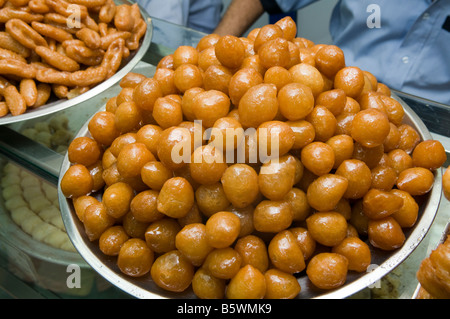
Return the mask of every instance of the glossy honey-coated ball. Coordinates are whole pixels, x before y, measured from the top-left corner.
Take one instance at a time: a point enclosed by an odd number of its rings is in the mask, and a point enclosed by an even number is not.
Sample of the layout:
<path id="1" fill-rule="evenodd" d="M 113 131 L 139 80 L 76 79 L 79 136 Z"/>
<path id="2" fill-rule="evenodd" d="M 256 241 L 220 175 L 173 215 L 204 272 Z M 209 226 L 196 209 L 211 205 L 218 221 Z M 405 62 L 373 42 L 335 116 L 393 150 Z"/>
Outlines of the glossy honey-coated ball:
<path id="1" fill-rule="evenodd" d="M 347 281 L 348 265 L 348 261 L 346 257 L 336 253 L 319 253 L 310 260 L 306 270 L 308 277 L 315 286 L 321 289 L 333 289 L 341 286 Z"/>
<path id="2" fill-rule="evenodd" d="M 181 292 L 187 289 L 191 284 L 194 274 L 194 268 L 190 261 L 177 250 L 172 250 L 156 258 L 150 270 L 151 277 L 155 284 L 166 290 L 174 292 Z"/>
<path id="3" fill-rule="evenodd" d="M 121 271 L 125 274 L 129 276 L 135 277 L 139 277 L 143 276 L 149 272 L 152 266 L 154 259 L 154 254 L 152 250 L 147 246 L 144 240 L 137 238 L 129 238 L 121 247 L 118 255 L 117 264 Z"/>

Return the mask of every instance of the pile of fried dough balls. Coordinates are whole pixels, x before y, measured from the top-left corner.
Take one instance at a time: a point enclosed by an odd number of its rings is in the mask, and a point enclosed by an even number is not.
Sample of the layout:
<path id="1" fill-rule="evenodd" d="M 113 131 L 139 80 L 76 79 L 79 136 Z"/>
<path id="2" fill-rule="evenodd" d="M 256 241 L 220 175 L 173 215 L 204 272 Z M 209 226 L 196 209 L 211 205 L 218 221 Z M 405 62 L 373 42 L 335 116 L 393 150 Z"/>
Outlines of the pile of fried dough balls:
<path id="1" fill-rule="evenodd" d="M 21 115 L 28 111 L 41 107 L 49 102 L 61 99 L 71 99 L 88 91 L 93 87 L 113 76 L 129 56 L 140 47 L 140 42 L 147 30 L 147 23 L 142 17 L 138 4 L 117 4 L 112 0 L 0 0 L 0 117 Z"/>
<path id="2" fill-rule="evenodd" d="M 71 165 L 61 179 L 60 187 L 65 196 L 72 199 L 75 213 L 83 224 L 88 238 L 107 256 L 117 256 L 117 265 L 121 272 L 132 277 L 147 277 L 164 291 L 183 292 L 190 288 L 198 298 L 301 298 L 298 278 L 306 275 L 314 286 L 325 291 L 342 286 L 346 281 L 348 272 L 365 272 L 371 264 L 371 249 L 394 250 L 402 246 L 405 240 L 404 230 L 413 226 L 418 218 L 419 204 L 415 199 L 428 193 L 433 187 L 435 170 L 446 161 L 446 153 L 438 141 L 422 141 L 417 131 L 403 121 L 405 113 L 401 105 L 390 96 L 390 90 L 368 72 L 345 64 L 343 52 L 337 46 L 317 44 L 296 36 L 296 23 L 287 16 L 277 22 L 251 31 L 247 37 L 205 35 L 196 47 L 182 46 L 160 60 L 153 78 L 130 72 L 120 83 L 121 92 L 107 102 L 106 109 L 95 114 L 88 124 L 90 136 L 75 138 L 67 150 Z M 190 153 L 179 145 L 193 146 Z"/>

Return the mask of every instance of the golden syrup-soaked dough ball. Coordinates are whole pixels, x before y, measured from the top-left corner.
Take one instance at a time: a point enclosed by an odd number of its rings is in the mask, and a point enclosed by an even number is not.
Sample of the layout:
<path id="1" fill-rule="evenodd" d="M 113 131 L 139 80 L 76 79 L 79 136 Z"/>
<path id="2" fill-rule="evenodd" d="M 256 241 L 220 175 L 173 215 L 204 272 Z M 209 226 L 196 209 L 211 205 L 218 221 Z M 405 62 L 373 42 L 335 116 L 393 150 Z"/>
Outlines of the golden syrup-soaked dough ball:
<path id="1" fill-rule="evenodd" d="M 371 169 L 372 177 L 372 183 L 371 188 L 387 191 L 391 190 L 394 186 L 396 182 L 397 178 L 397 174 L 395 170 L 391 167 L 386 165 L 379 165 Z"/>
<path id="2" fill-rule="evenodd" d="M 130 210 L 133 215 L 138 221 L 145 222 L 149 223 L 163 218 L 165 216 L 157 210 L 157 204 L 158 192 L 154 190 L 145 190 L 135 195 L 130 203 Z"/>
<path id="3" fill-rule="evenodd" d="M 95 163 L 99 160 L 102 153 L 101 147 L 98 142 L 93 139 L 89 137 L 76 137 L 70 144 L 68 150 L 68 158 L 71 163 L 76 164 L 81 164 L 85 166 L 89 166 Z"/>
<path id="4" fill-rule="evenodd" d="M 186 215 L 192 207 L 194 203 L 194 192 L 192 187 L 188 181 L 184 178 L 180 177 L 173 177 L 166 181 L 163 186 L 158 196 L 157 205 L 157 209 L 162 213 L 170 217 L 175 218 L 180 218 Z"/>
<path id="5" fill-rule="evenodd" d="M 371 109 L 375 109 L 387 115 L 387 113 L 385 105 L 381 97 L 382 95 L 376 92 L 372 91 L 368 91 L 361 94 L 357 99 L 358 102 L 360 106 L 361 110 Z"/>
<path id="6" fill-rule="evenodd" d="M 228 91 L 231 102 L 233 105 L 238 106 L 241 98 L 246 93 L 248 89 L 258 84 L 263 83 L 263 77 L 260 72 L 258 72 L 255 68 L 243 67 L 234 73 L 229 82 Z"/>
<path id="7" fill-rule="evenodd" d="M 326 174 L 320 176 L 309 185 L 307 192 L 307 197 L 309 205 L 313 208 L 318 211 L 329 211 L 334 209 L 345 193 L 347 191 L 348 183 L 347 179 L 345 177 L 334 174 Z"/>
<path id="8" fill-rule="evenodd" d="M 238 252 L 234 248 L 230 247 L 224 248 L 218 248 L 214 249 L 210 252 L 206 258 L 202 267 L 204 267 L 209 270 L 212 274 L 214 276 L 221 279 L 230 279 L 234 277 L 241 268 L 242 258 Z"/>
<path id="9" fill-rule="evenodd" d="M 403 170 L 399 175 L 396 184 L 397 188 L 407 192 L 414 196 L 424 195 L 429 192 L 432 188 L 434 184 L 434 177 L 433 173 L 429 170 L 425 168 L 421 167 L 413 167 Z"/>
<path id="10" fill-rule="evenodd" d="M 258 126 L 257 131 L 257 135 L 260 158 L 264 162 L 264 157 L 273 158 L 280 157 L 284 155 L 289 152 L 293 145 L 295 141 L 294 133 L 289 125 L 282 121 L 273 120 L 275 121 L 271 121 L 265 122 Z"/>
<path id="11" fill-rule="evenodd" d="M 436 140 L 427 140 L 421 142 L 417 144 L 412 153 L 413 165 L 426 168 L 432 170 L 436 169 L 440 167 L 444 164 L 447 159 L 446 153 L 442 143 Z"/>
<path id="12" fill-rule="evenodd" d="M 214 214 L 218 212 L 226 210 L 227 207 L 229 207 L 230 203 L 224 191 L 222 184 L 218 181 L 217 183 L 205 185 L 201 185 L 196 189 L 195 194 L 196 201 L 198 208 L 206 217 L 210 217 Z"/>
<path id="13" fill-rule="evenodd" d="M 225 116 L 229 113 L 230 109 L 230 98 L 224 93 L 220 91 L 214 90 L 207 91 L 201 92 L 194 97 L 192 105 L 192 111 L 197 121 L 201 121 L 201 124 L 206 128 L 212 127 L 217 120 Z"/>
<path id="14" fill-rule="evenodd" d="M 134 89 L 132 88 L 122 88 L 122 89 L 116 97 L 116 105 L 118 106 L 123 103 L 133 101 L 133 95 Z"/>
<path id="15" fill-rule="evenodd" d="M 215 90 L 220 91 L 228 95 L 228 88 L 230 80 L 233 75 L 232 71 L 226 67 L 219 65 L 211 65 L 205 70 L 204 75 L 204 86 L 205 90 Z"/>
<path id="16" fill-rule="evenodd" d="M 336 118 L 337 123 L 335 135 L 344 134 L 351 135 L 352 122 L 356 114 L 357 113 L 342 113 L 336 117 Z"/>
<path id="17" fill-rule="evenodd" d="M 398 223 L 391 215 L 387 217 L 379 220 L 368 220 L 368 234 L 369 242 L 375 247 L 379 248 L 383 250 L 390 251 L 398 248 L 402 246 L 405 240 L 405 235 L 401 227 Z"/>
<path id="18" fill-rule="evenodd" d="M 412 227 L 416 223 L 418 216 L 419 210 L 419 206 L 413 196 L 407 192 L 397 189 L 392 189 L 390 192 L 403 199 L 403 204 L 399 210 L 393 213 L 392 217 L 397 221 L 402 228 L 408 227 Z"/>
<path id="19" fill-rule="evenodd" d="M 244 208 L 252 204 L 256 199 L 259 193 L 258 176 L 254 168 L 246 164 L 238 163 L 229 166 L 224 172 L 221 178 L 221 182 L 225 193 L 228 199 L 235 208 Z"/>
<path id="20" fill-rule="evenodd" d="M 253 218 L 254 226 L 256 231 L 263 232 L 276 233 L 286 229 L 290 226 L 293 220 L 293 214 L 290 206 L 287 202 L 283 201 L 278 201 L 262 200 L 256 207 L 253 214 Z"/>
<path id="21" fill-rule="evenodd" d="M 262 66 L 267 69 L 274 66 L 286 67 L 289 66 L 291 57 L 290 55 L 289 44 L 287 40 L 283 38 L 275 38 L 277 39 L 270 40 L 266 42 L 259 48 L 258 53 Z"/>
<path id="22" fill-rule="evenodd" d="M 197 52 L 201 52 L 207 48 L 213 46 L 217 43 L 220 38 L 220 35 L 212 33 L 204 36 L 200 39 L 196 47 L 196 49 L 199 51 Z"/>
<path id="23" fill-rule="evenodd" d="M 371 169 L 375 167 L 379 164 L 385 153 L 384 152 L 384 148 L 383 144 L 379 145 L 375 147 L 366 147 L 355 141 L 354 145 L 354 149 L 352 157 L 353 159 L 357 159 L 362 161 L 366 163 L 367 166 Z"/>
<path id="24" fill-rule="evenodd" d="M 191 160 L 189 164 L 190 174 L 195 181 L 200 184 L 214 184 L 220 180 L 224 172 L 228 167 L 223 156 L 222 152 L 218 149 L 211 145 L 205 145 L 199 147 L 192 153 Z"/>
<path id="25" fill-rule="evenodd" d="M 351 135 L 354 139 L 356 141 L 366 147 L 375 147 L 383 144 L 390 131 L 390 126 L 389 121 L 385 114 L 375 109 L 367 109 L 361 111 L 356 114 L 352 122 L 352 126 Z"/>
<path id="26" fill-rule="evenodd" d="M 92 196 L 88 195 L 81 195 L 83 196 L 76 197 L 72 200 L 75 212 L 80 221 L 83 222 L 84 220 L 84 215 L 86 208 L 90 205 L 95 203 L 99 203 L 98 199 Z"/>
<path id="27" fill-rule="evenodd" d="M 198 93 L 206 91 L 204 89 L 204 88 L 199 87 L 195 87 L 189 89 L 185 91 L 182 97 L 182 101 L 181 104 L 184 117 L 189 121 L 194 121 L 195 119 L 195 115 L 193 112 L 192 107 L 194 98 Z"/>
<path id="28" fill-rule="evenodd" d="M 122 177 L 126 178 L 131 177 L 139 176 L 142 168 L 147 162 L 156 160 L 154 156 L 147 148 L 145 144 L 139 143 L 132 143 L 124 146 L 121 150 L 117 158 L 117 168 Z"/>
<path id="29" fill-rule="evenodd" d="M 254 230 L 253 217 L 254 206 L 252 205 L 248 205 L 247 207 L 241 208 L 237 208 L 232 205 L 226 209 L 226 211 L 230 211 L 240 218 L 240 224 L 241 226 L 240 231 L 239 238 L 252 234 Z"/>
<path id="30" fill-rule="evenodd" d="M 173 56 L 173 68 L 176 69 L 181 65 L 184 64 L 191 64 L 196 65 L 198 62 L 198 57 L 199 51 L 195 48 L 191 46 L 187 45 L 184 45 L 180 46 L 174 51 Z"/>
<path id="31" fill-rule="evenodd" d="M 315 67 L 309 64 L 301 62 L 302 63 L 295 65 L 289 69 L 292 78 L 292 82 L 301 83 L 309 87 L 310 87 L 314 97 L 316 98 L 319 94 L 323 92 L 324 86 L 324 81 L 322 75 L 319 70 Z"/>
<path id="32" fill-rule="evenodd" d="M 299 54 L 300 62 L 303 63 L 308 64 L 314 67 L 315 67 L 315 54 L 309 48 L 299 47 Z M 298 47 L 298 42 L 295 42 L 297 45 Z"/>
<path id="33" fill-rule="evenodd" d="M 326 212 L 318 212 L 313 214 L 309 217 L 306 220 L 307 229 L 311 234 L 315 241 L 323 245 L 331 247 L 336 245 L 340 243 L 346 236 L 347 232 L 347 222 L 343 215 L 337 212 L 331 211 Z"/>
<path id="34" fill-rule="evenodd" d="M 314 174 L 319 176 L 321 175 L 328 174 L 333 168 L 335 160 L 334 151 L 332 147 L 324 142 L 317 141 L 309 144 L 302 148 L 300 157 L 301 161 L 305 167 Z"/>
<path id="35" fill-rule="evenodd" d="M 401 149 L 395 149 L 387 153 L 387 164 L 391 167 L 396 171 L 397 175 L 401 173 L 404 169 L 412 168 L 414 164 L 413 163 L 412 157 L 405 151 Z"/>
<path id="36" fill-rule="evenodd" d="M 133 189 L 129 184 L 123 182 L 119 182 L 105 188 L 102 198 L 102 202 L 106 209 L 107 213 L 111 216 L 115 218 L 119 218 L 123 216 L 128 212 L 130 208 L 130 204 L 132 200 L 135 195 Z"/>
<path id="37" fill-rule="evenodd" d="M 345 61 L 344 52 L 338 46 L 334 45 L 326 45 L 318 50 L 315 55 L 315 62 L 316 66 L 321 73 L 330 78 L 334 77 L 338 71 L 345 67 Z"/>
<path id="38" fill-rule="evenodd" d="M 161 132 L 157 146 L 157 156 L 160 162 L 164 164 L 164 166 L 173 171 L 181 168 L 189 162 L 191 155 L 193 151 L 191 145 L 192 141 L 190 132 L 187 128 L 179 127 L 170 127 Z"/>
<path id="39" fill-rule="evenodd" d="M 343 89 L 346 95 L 355 99 L 361 94 L 365 84 L 363 71 L 360 68 L 352 66 L 348 66 L 339 70 L 336 74 L 334 80 L 334 88 L 338 88 Z"/>
<path id="40" fill-rule="evenodd" d="M 131 238 L 124 243 L 123 244 L 118 254 L 117 264 L 121 272 L 129 276 L 136 277 L 140 277 L 148 273 L 152 266 L 154 259 L 154 254 L 152 250 L 147 246 L 144 240 L 137 238 Z"/>
<path id="41" fill-rule="evenodd" d="M 303 227 L 292 227 L 288 229 L 293 235 L 303 254 L 304 258 L 305 261 L 309 259 L 314 253 L 317 246 L 316 242 L 307 229 Z"/>
<path id="42" fill-rule="evenodd" d="M 295 21 L 290 16 L 286 16 L 275 22 L 275 25 L 279 26 L 283 32 L 283 38 L 284 38 L 289 41 L 293 41 L 296 36 L 297 32 L 297 26 Z"/>
<path id="43" fill-rule="evenodd" d="M 88 195 L 93 190 L 94 182 L 92 177 L 88 169 L 83 165 L 79 164 L 75 164 L 70 166 L 64 174 L 61 180 L 60 186 L 62 191 L 65 196 L 69 198 L 74 197 L 78 197 L 84 195 Z"/>
<path id="44" fill-rule="evenodd" d="M 300 50 L 297 45 L 292 42 L 293 41 L 288 41 L 288 45 L 290 57 L 290 61 L 289 63 L 286 67 L 286 69 L 289 69 L 295 65 L 299 64 L 301 62 L 300 55 Z"/>
<path id="45" fill-rule="evenodd" d="M 396 100 L 388 96 L 381 94 L 380 96 L 382 101 L 383 101 L 386 112 L 387 115 L 389 120 L 396 125 L 401 125 L 403 121 L 405 113 L 405 112 L 402 105 Z"/>
<path id="46" fill-rule="evenodd" d="M 303 255 L 299 245 L 298 245 L 294 236 L 289 230 L 284 230 L 277 233 L 270 241 L 268 246 L 268 250 L 269 258 L 274 267 L 278 269 L 287 273 L 292 274 L 300 272 L 305 269 L 305 263 Z"/>
<path id="47" fill-rule="evenodd" d="M 204 268 L 199 268 L 195 273 L 192 282 L 192 288 L 194 293 L 198 298 L 203 299 L 222 299 L 225 297 L 226 285 L 226 280 L 214 277 L 210 272 L 210 271 Z"/>
<path id="48" fill-rule="evenodd" d="M 174 70 L 166 68 L 157 68 L 154 73 L 153 78 L 158 81 L 161 90 L 163 95 L 164 96 L 172 94 L 177 94 L 180 92 L 179 91 L 175 85 L 174 80 Z"/>
<path id="49" fill-rule="evenodd" d="M 239 101 L 238 111 L 241 123 L 244 128 L 253 127 L 255 128 L 264 122 L 273 120 L 278 112 L 277 87 L 273 84 L 262 83 L 249 88 Z"/>
<path id="50" fill-rule="evenodd" d="M 409 154 L 411 154 L 414 149 L 421 140 L 421 138 L 419 134 L 416 129 L 414 129 L 411 125 L 407 124 L 402 124 L 397 128 L 399 129 L 400 137 L 399 148 L 403 150 Z"/>
<path id="51" fill-rule="evenodd" d="M 240 67 L 244 58 L 246 53 L 244 44 L 242 42 L 238 37 L 230 35 L 225 35 L 220 38 L 215 45 L 215 54 L 220 63 L 226 67 L 233 69 Z"/>
<path id="52" fill-rule="evenodd" d="M 450 200 L 450 169 L 447 167 L 444 171 L 444 173 L 442 179 L 443 193 L 445 197 L 449 200 Z"/>
<path id="53" fill-rule="evenodd" d="M 115 223 L 115 219 L 108 214 L 107 214 L 105 206 L 100 202 L 94 203 L 88 206 L 85 210 L 83 219 L 83 223 L 86 234 L 91 242 L 99 239 L 102 233 L 110 227 Z"/>
<path id="54" fill-rule="evenodd" d="M 141 170 L 141 177 L 143 182 L 149 187 L 153 190 L 159 191 L 162 187 L 165 182 L 173 176 L 173 172 L 165 167 L 161 162 L 157 161 L 150 161 L 143 166 Z"/>
<path id="55" fill-rule="evenodd" d="M 400 210 L 403 205 L 403 198 L 398 196 L 394 193 L 377 189 L 371 189 L 363 196 L 363 210 L 366 215 L 371 219 L 381 219 L 385 217 L 389 216 Z"/>
<path id="56" fill-rule="evenodd" d="M 160 135 L 163 130 L 160 126 L 151 124 L 149 124 L 142 126 L 136 133 L 136 142 L 144 144 L 155 157 L 157 154 L 157 147 Z"/>
<path id="57" fill-rule="evenodd" d="M 234 151 L 242 142 L 244 138 L 244 130 L 242 126 L 238 120 L 230 116 L 226 116 L 219 119 L 215 122 L 212 128 L 210 142 L 217 148 L 226 152 L 230 152 L 234 155 Z"/>
<path id="58" fill-rule="evenodd" d="M 311 207 L 308 201 L 306 193 L 302 190 L 294 186 L 286 195 L 283 200 L 284 200 L 290 204 L 293 215 L 293 221 L 304 221 L 310 214 L 312 212 Z"/>
<path id="59" fill-rule="evenodd" d="M 314 97 L 312 91 L 309 86 L 301 83 L 289 83 L 284 86 L 280 89 L 278 94 L 279 110 L 282 115 L 287 119 L 291 121 L 295 121 L 304 119 L 305 117 L 313 111 L 314 105 Z"/>
<path id="60" fill-rule="evenodd" d="M 264 298 L 267 299 L 293 299 L 301 292 L 301 287 L 296 277 L 291 274 L 281 271 L 277 269 L 270 269 L 264 273 L 266 285 L 266 292 Z"/>
<path id="61" fill-rule="evenodd" d="M 137 141 L 137 137 L 136 133 L 132 132 L 131 132 L 120 135 L 116 138 L 113 142 L 109 148 L 111 152 L 116 158 L 116 161 L 119 154 L 123 147 L 124 146 L 128 144 L 132 144 L 136 142 Z"/>
<path id="62" fill-rule="evenodd" d="M 157 67 L 158 68 L 164 68 L 173 69 L 173 54 L 170 54 L 165 56 L 158 62 Z"/>
<path id="63" fill-rule="evenodd" d="M 290 83 L 291 83 L 291 75 L 289 71 L 285 68 L 280 66 L 274 66 L 267 69 L 267 70 L 264 74 L 264 83 L 271 83 L 276 85 L 278 91 L 279 91 L 286 85 Z"/>
<path id="64" fill-rule="evenodd" d="M 181 292 L 186 290 L 191 284 L 195 271 L 194 267 L 185 256 L 175 249 L 156 258 L 151 268 L 150 272 L 152 280 L 161 288 L 173 292 Z"/>
<path id="65" fill-rule="evenodd" d="M 218 59 L 217 58 L 215 52 L 215 46 L 210 46 L 199 53 L 198 62 L 198 67 L 199 67 L 201 71 L 206 71 L 210 66 L 214 65 L 218 66 L 222 65 Z"/>
<path id="66" fill-rule="evenodd" d="M 238 237 L 240 232 L 240 218 L 231 212 L 222 211 L 216 213 L 209 217 L 206 223 L 206 234 L 207 240 L 210 245 L 215 248 L 224 248 L 232 245 Z"/>
<path id="67" fill-rule="evenodd" d="M 314 141 L 315 137 L 315 130 L 313 125 L 309 122 L 305 120 L 301 120 L 297 121 L 285 121 L 291 128 L 294 133 L 294 143 L 292 147 L 293 150 L 297 150 L 301 149 L 310 143 Z"/>
<path id="68" fill-rule="evenodd" d="M 130 210 L 128 213 L 127 213 L 121 218 L 122 224 L 126 232 L 130 237 L 135 238 L 139 238 L 144 239 L 145 237 L 145 232 L 149 224 L 148 222 L 144 222 L 137 220 Z"/>
<path id="69" fill-rule="evenodd" d="M 133 100 L 138 107 L 144 110 L 151 111 L 153 110 L 153 106 L 156 99 L 163 96 L 163 93 L 159 83 L 156 79 L 152 78 L 147 78 L 137 85 L 134 89 L 133 96 Z"/>
<path id="70" fill-rule="evenodd" d="M 119 85 L 122 88 L 133 88 L 139 84 L 141 82 L 147 78 L 146 76 L 139 73 L 131 72 L 129 72 L 120 80 Z"/>
<path id="71" fill-rule="evenodd" d="M 203 87 L 203 77 L 202 73 L 200 69 L 197 65 L 191 64 L 182 64 L 175 70 L 174 77 L 174 83 L 178 90 L 182 93 L 191 88 L 196 87 Z"/>
<path id="72" fill-rule="evenodd" d="M 348 259 L 340 254 L 324 252 L 326 253 L 320 253 L 313 257 L 308 264 L 306 272 L 310 281 L 317 287 L 321 289 L 333 289 L 341 286 L 347 281 L 348 265 Z"/>
<path id="73" fill-rule="evenodd" d="M 235 250 L 241 255 L 242 259 L 242 266 L 249 264 L 256 268 L 264 273 L 268 269 L 269 265 L 269 259 L 267 251 L 267 247 L 264 241 L 260 237 L 253 235 L 248 235 L 238 239 L 234 247 Z"/>
<path id="74" fill-rule="evenodd" d="M 154 106 L 152 113 L 153 117 L 159 126 L 163 129 L 170 128 L 168 127 L 176 126 L 183 121 L 183 114 L 181 106 L 181 103 L 176 101 L 172 99 L 167 96 L 156 99 Z"/>
<path id="75" fill-rule="evenodd" d="M 120 225 L 116 225 L 109 228 L 102 233 L 99 239 L 99 248 L 105 255 L 110 256 L 118 256 L 121 247 L 129 238 L 128 234 L 124 230 L 123 226 Z"/>
<path id="76" fill-rule="evenodd" d="M 143 117 L 140 109 L 136 105 L 133 101 L 126 101 L 119 104 L 115 112 L 115 120 L 116 128 L 122 133 L 124 133 L 138 130 L 142 125 Z"/>
<path id="77" fill-rule="evenodd" d="M 326 141 L 326 144 L 330 145 L 333 149 L 335 157 L 335 161 L 333 167 L 335 169 L 345 160 L 352 158 L 354 149 L 354 142 L 351 136 L 344 134 L 340 134 L 332 137 Z"/>
<path id="78" fill-rule="evenodd" d="M 287 155 L 274 159 L 267 162 L 262 165 L 258 176 L 258 183 L 260 192 L 268 199 L 274 201 L 283 200 L 288 193 L 292 188 L 294 184 L 295 172 L 295 158 L 291 155 Z"/>
<path id="79" fill-rule="evenodd" d="M 176 234 L 175 241 L 175 245 L 178 250 L 195 266 L 201 266 L 207 256 L 214 248 L 209 241 L 207 230 L 207 226 L 202 223 L 193 223 L 185 226 Z"/>
<path id="80" fill-rule="evenodd" d="M 252 41 L 245 37 L 239 37 L 239 38 L 242 42 L 244 44 L 245 50 L 245 57 L 253 56 L 255 54 L 253 46 L 253 41 Z"/>
<path id="81" fill-rule="evenodd" d="M 182 228 L 179 223 L 175 219 L 169 218 L 163 218 L 153 222 L 149 224 L 145 230 L 144 237 L 147 244 L 154 252 L 158 254 L 162 254 L 176 249 L 175 243 L 176 241 L 176 236 L 181 229 Z"/>
<path id="82" fill-rule="evenodd" d="M 349 199 L 355 199 L 362 198 L 367 192 L 370 189 L 372 181 L 371 178 L 371 171 L 369 167 L 362 161 L 353 159 L 343 161 L 341 165 L 336 170 L 335 174 L 346 178 L 348 182 L 348 186 L 346 191 L 343 197 Z"/>
<path id="83" fill-rule="evenodd" d="M 266 287 L 265 278 L 263 273 L 254 267 L 250 265 L 246 265 L 239 270 L 237 274 L 233 277 L 227 287 L 226 292 L 226 299 L 261 299 L 265 296 Z"/>
<path id="84" fill-rule="evenodd" d="M 383 144 L 384 150 L 387 153 L 393 150 L 398 148 L 400 141 L 400 133 L 397 126 L 391 122 L 390 123 L 390 131 Z"/>
<path id="85" fill-rule="evenodd" d="M 337 122 L 336 118 L 331 111 L 327 108 L 323 106 L 318 105 L 307 115 L 306 120 L 313 124 L 315 131 L 315 140 L 318 141 L 325 142 L 329 139 L 335 134 L 337 127 Z"/>
<path id="86" fill-rule="evenodd" d="M 324 106 L 330 110 L 334 116 L 337 116 L 343 112 L 345 108 L 347 101 L 347 97 L 342 89 L 334 89 L 328 90 L 320 93 L 316 100 L 314 104 Z M 356 102 L 353 98 L 352 100 Z"/>
<path id="87" fill-rule="evenodd" d="M 260 28 L 256 35 L 254 42 L 254 52 L 257 54 L 262 45 L 267 42 L 274 39 L 283 37 L 283 32 L 282 28 L 278 25 L 274 24 L 269 24 Z"/>
<path id="88" fill-rule="evenodd" d="M 177 222 L 183 227 L 189 224 L 194 223 L 199 223 L 203 222 L 204 215 L 202 214 L 198 208 L 198 206 L 195 202 L 188 214 L 183 217 L 179 218 L 177 218 Z"/>
<path id="89" fill-rule="evenodd" d="M 360 104 L 356 100 L 352 98 L 347 96 L 345 105 L 341 113 L 355 113 L 355 114 L 361 110 L 361 108 Z"/>
<path id="90" fill-rule="evenodd" d="M 99 143 L 103 145 L 107 146 L 111 145 L 114 140 L 120 135 L 120 131 L 116 128 L 115 121 L 115 114 L 107 111 L 100 111 L 95 114 L 89 122 L 88 127 L 90 133 L 93 138 Z"/>
<path id="91" fill-rule="evenodd" d="M 244 59 L 240 68 L 242 69 L 245 68 L 249 68 L 253 69 L 259 73 L 262 75 L 260 76 L 264 76 L 266 70 L 262 65 L 260 60 L 259 55 L 251 55 L 253 56 L 248 56 L 245 58 Z"/>
<path id="92" fill-rule="evenodd" d="M 347 237 L 340 243 L 332 248 L 332 252 L 339 254 L 347 258 L 348 262 L 348 269 L 353 271 L 360 272 L 366 272 L 371 262 L 371 254 L 369 246 L 367 244 L 357 237 Z"/>

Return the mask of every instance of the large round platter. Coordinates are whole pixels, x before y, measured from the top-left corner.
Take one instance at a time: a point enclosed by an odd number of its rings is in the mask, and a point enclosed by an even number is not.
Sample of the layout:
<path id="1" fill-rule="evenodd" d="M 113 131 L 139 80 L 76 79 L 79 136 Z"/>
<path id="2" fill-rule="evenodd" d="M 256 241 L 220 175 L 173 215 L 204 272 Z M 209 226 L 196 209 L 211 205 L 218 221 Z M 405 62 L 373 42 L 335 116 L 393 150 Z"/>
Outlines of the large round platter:
<path id="1" fill-rule="evenodd" d="M 321 290 L 314 287 L 302 272 L 298 278 L 302 290 L 297 297 L 303 299 L 318 299 L 322 298 L 333 299 L 346 298 L 368 287 L 376 287 L 378 281 L 404 261 L 415 249 L 427 233 L 435 218 L 438 209 L 442 191 L 442 172 L 439 168 L 435 173 L 435 179 L 433 187 L 420 204 L 419 218 L 412 228 L 405 230 L 406 240 L 402 247 L 393 251 L 384 251 L 373 248 L 370 244 L 372 255 L 372 264 L 367 272 L 363 273 L 349 272 L 346 284 L 337 289 L 329 291 Z M 90 242 L 85 233 L 83 226 L 76 216 L 71 200 L 64 197 L 59 186 L 58 193 L 63 220 L 70 238 L 76 248 L 89 265 L 107 280 L 130 295 L 139 298 L 196 298 L 191 288 L 182 293 L 171 293 L 161 289 L 151 280 L 150 276 L 144 276 L 140 278 L 131 278 L 122 274 L 116 264 L 116 258 L 105 256 L 99 249 L 97 242 Z M 417 130 L 423 140 L 430 140 L 432 136 L 424 124 L 411 108 L 395 95 L 392 96 L 403 105 L 405 112 L 404 123 L 409 124 Z M 60 172 L 60 180 L 71 164 L 66 153 Z M 88 121 L 78 132 L 77 136 L 89 136 Z M 102 194 L 98 193 L 97 198 L 101 199 Z"/>
<path id="2" fill-rule="evenodd" d="M 141 61 L 151 44 L 153 33 L 153 27 L 152 20 L 146 11 L 141 6 L 141 14 L 143 18 L 147 23 L 147 31 L 141 42 L 139 49 L 131 53 L 129 57 L 122 62 L 122 65 L 116 73 L 110 78 L 105 81 L 100 83 L 86 92 L 72 99 L 58 99 L 54 98 L 44 105 L 35 109 L 28 109 L 24 114 L 13 116 L 10 114 L 0 118 L 0 125 L 9 124 L 28 120 L 51 114 L 71 107 L 77 105 L 94 97 L 111 87 L 115 84 L 135 67 L 138 62 Z M 127 0 L 115 0 L 116 4 L 133 4 L 134 2 Z"/>

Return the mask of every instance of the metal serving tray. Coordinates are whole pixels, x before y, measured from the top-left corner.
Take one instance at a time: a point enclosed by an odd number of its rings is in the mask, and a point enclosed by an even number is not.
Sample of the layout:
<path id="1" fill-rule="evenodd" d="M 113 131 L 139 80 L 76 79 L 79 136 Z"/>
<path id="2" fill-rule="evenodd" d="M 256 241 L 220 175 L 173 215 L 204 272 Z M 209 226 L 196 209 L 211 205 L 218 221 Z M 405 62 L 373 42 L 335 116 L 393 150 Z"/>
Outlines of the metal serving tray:
<path id="1" fill-rule="evenodd" d="M 144 56 L 149 48 L 152 40 L 153 32 L 153 27 L 152 20 L 148 13 L 141 7 L 141 14 L 143 18 L 147 23 L 147 31 L 141 42 L 139 49 L 131 53 L 129 57 L 122 62 L 122 65 L 118 71 L 112 77 L 101 83 L 100 83 L 88 91 L 72 99 L 57 99 L 55 98 L 47 104 L 37 108 L 27 110 L 24 114 L 13 116 L 10 114 L 0 118 L 0 125 L 3 125 L 32 119 L 46 115 L 66 109 L 88 100 L 103 92 L 118 82 L 128 73 L 129 73 Z M 125 0 L 115 0 L 116 4 L 133 4 L 133 1 Z"/>
<path id="2" fill-rule="evenodd" d="M 340 299 L 349 297 L 367 287 L 376 287 L 377 282 L 400 264 L 411 254 L 424 238 L 433 223 L 440 203 L 442 190 L 442 169 L 437 169 L 435 173 L 435 181 L 432 189 L 426 196 L 420 206 L 419 217 L 415 225 L 411 228 L 405 230 L 406 240 L 402 247 L 393 251 L 384 251 L 374 248 L 370 244 L 372 255 L 372 264 L 371 271 L 364 273 L 348 272 L 346 284 L 339 288 L 331 291 L 321 290 L 312 285 L 304 272 L 300 273 L 298 280 L 301 286 L 301 291 L 297 298 L 302 299 Z M 150 276 L 144 276 L 140 278 L 131 278 L 122 274 L 116 264 L 116 258 L 105 256 L 99 249 L 97 242 L 91 243 L 85 234 L 83 226 L 76 216 L 71 200 L 66 198 L 58 186 L 58 193 L 63 220 L 70 238 L 76 248 L 87 263 L 107 280 L 125 292 L 137 298 L 149 298 L 153 299 L 170 298 L 197 298 L 189 287 L 184 293 L 171 293 L 160 288 L 151 280 Z M 409 124 L 417 130 L 423 140 L 433 139 L 430 132 L 414 111 L 393 93 L 392 97 L 401 103 L 405 111 L 404 123 Z M 66 153 L 60 172 L 60 180 L 71 164 Z M 89 121 L 81 129 L 76 136 L 85 136 L 89 135 L 87 126 Z M 97 198 L 101 199 L 102 194 L 98 193 Z"/>

